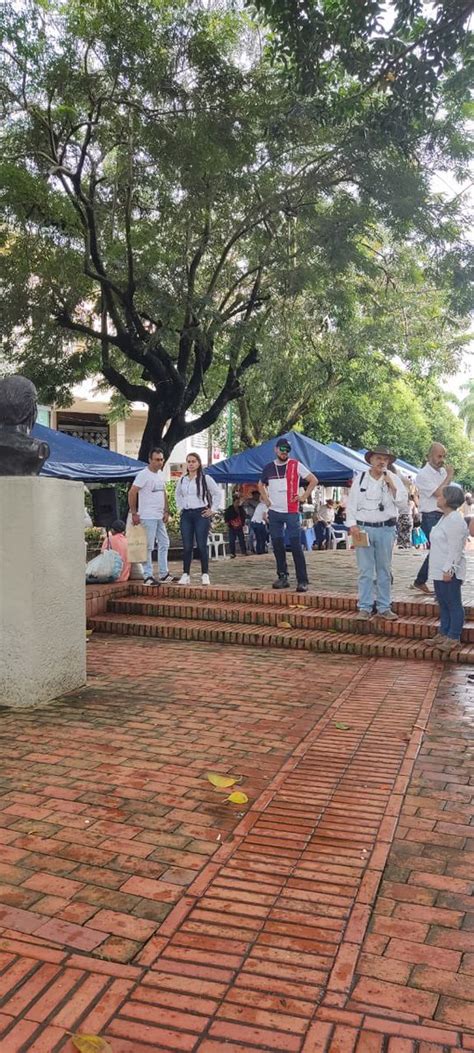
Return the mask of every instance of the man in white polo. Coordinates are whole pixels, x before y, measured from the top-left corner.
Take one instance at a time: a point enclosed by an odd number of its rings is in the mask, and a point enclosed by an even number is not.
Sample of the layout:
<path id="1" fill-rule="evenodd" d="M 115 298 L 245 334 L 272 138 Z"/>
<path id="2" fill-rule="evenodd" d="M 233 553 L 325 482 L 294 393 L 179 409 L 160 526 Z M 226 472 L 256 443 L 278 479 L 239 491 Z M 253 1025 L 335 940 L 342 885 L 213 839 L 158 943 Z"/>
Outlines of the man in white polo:
<path id="1" fill-rule="evenodd" d="M 452 482 L 454 475 L 454 470 L 451 466 L 445 467 L 446 451 L 445 447 L 439 443 L 433 443 L 428 452 L 427 460 L 424 466 L 416 475 L 415 482 L 419 495 L 419 509 L 422 529 L 429 541 L 431 531 L 441 518 L 443 514 L 438 507 L 437 502 L 442 493 L 443 488 Z M 428 579 L 429 552 L 419 570 L 414 583 L 410 588 L 428 595 L 433 594 L 427 583 Z"/>
<path id="2" fill-rule="evenodd" d="M 390 470 L 396 456 L 385 446 L 377 446 L 365 453 L 368 470 L 356 475 L 353 481 L 346 507 L 346 522 L 354 542 L 358 566 L 358 606 L 361 618 L 371 618 L 374 599 L 374 584 L 377 615 L 386 620 L 394 620 L 398 616 L 391 610 L 391 563 L 399 508 L 406 498 L 406 490 L 400 478 Z"/>
<path id="3" fill-rule="evenodd" d="M 138 473 L 129 492 L 128 501 L 134 525 L 141 523 L 145 528 L 147 536 L 147 560 L 143 567 L 146 585 L 156 585 L 153 575 L 152 556 L 156 543 L 158 548 L 159 583 L 166 583 L 174 580 L 168 569 L 169 536 L 166 527 L 169 516 L 164 470 L 164 454 L 161 448 L 155 447 L 150 450 L 147 467 Z"/>

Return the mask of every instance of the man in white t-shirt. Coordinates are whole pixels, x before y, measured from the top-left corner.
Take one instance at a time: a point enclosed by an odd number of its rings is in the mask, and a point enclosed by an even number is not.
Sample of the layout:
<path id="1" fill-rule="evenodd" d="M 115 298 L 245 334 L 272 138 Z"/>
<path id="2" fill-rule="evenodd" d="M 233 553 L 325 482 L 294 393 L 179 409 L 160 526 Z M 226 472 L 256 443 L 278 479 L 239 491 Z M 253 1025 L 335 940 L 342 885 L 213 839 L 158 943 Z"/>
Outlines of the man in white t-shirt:
<path id="1" fill-rule="evenodd" d="M 169 516 L 169 510 L 163 469 L 164 461 L 164 452 L 156 446 L 150 450 L 147 467 L 138 473 L 129 492 L 128 500 L 133 522 L 144 526 L 147 534 L 147 560 L 143 567 L 146 586 L 156 584 L 153 574 L 152 555 L 157 542 L 158 550 L 159 580 L 162 584 L 174 580 L 168 569 L 169 536 L 166 527 Z"/>
<path id="2" fill-rule="evenodd" d="M 452 482 L 454 475 L 454 470 L 451 466 L 445 467 L 446 451 L 445 447 L 439 443 L 433 443 L 428 452 L 428 457 L 424 467 L 416 474 L 415 483 L 419 496 L 419 511 L 421 515 L 421 526 L 429 542 L 431 530 L 440 520 L 443 514 L 439 508 L 437 502 L 444 488 Z M 432 591 L 428 586 L 429 552 L 421 566 L 411 588 L 427 595 L 433 595 Z"/>
<path id="3" fill-rule="evenodd" d="M 266 465 L 262 472 L 259 488 L 260 495 L 269 509 L 268 522 L 273 549 L 277 565 L 278 577 L 272 587 L 276 589 L 289 589 L 288 570 L 284 534 L 286 528 L 295 566 L 298 592 L 305 592 L 309 589 L 306 563 L 301 543 L 301 528 L 299 510 L 299 504 L 307 502 L 318 481 L 315 475 L 309 471 L 305 465 L 290 457 L 291 445 L 287 438 L 282 437 L 277 440 L 275 451 L 275 460 Z M 299 493 L 301 483 L 305 484 L 304 492 Z"/>

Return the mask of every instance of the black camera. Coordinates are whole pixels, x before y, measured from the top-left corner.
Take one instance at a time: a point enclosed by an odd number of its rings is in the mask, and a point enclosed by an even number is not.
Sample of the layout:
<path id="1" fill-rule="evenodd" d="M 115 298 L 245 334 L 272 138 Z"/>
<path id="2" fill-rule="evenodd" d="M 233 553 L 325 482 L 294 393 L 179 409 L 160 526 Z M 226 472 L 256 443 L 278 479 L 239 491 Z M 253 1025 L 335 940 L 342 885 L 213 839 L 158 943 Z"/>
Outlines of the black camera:
<path id="1" fill-rule="evenodd" d="M 381 512 L 383 512 L 385 510 L 385 506 L 384 506 L 383 502 L 379 502 L 378 506 L 378 510 Z"/>

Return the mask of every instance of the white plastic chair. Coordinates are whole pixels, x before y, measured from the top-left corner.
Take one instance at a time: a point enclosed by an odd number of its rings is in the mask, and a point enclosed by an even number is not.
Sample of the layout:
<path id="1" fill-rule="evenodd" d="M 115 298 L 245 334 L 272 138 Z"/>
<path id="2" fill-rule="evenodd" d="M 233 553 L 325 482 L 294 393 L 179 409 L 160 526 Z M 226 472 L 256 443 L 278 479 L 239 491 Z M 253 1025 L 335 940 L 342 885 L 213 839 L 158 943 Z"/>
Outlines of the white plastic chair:
<path id="1" fill-rule="evenodd" d="M 210 532 L 208 538 L 208 546 L 210 559 L 218 560 L 220 558 L 219 554 L 219 550 L 222 549 L 222 558 L 226 558 L 226 543 L 223 533 L 218 533 Z"/>
<path id="2" fill-rule="evenodd" d="M 337 527 L 331 526 L 330 543 L 330 550 L 336 550 L 339 542 L 344 541 L 346 550 L 350 549 L 351 545 L 351 537 L 348 531 L 338 529 Z"/>

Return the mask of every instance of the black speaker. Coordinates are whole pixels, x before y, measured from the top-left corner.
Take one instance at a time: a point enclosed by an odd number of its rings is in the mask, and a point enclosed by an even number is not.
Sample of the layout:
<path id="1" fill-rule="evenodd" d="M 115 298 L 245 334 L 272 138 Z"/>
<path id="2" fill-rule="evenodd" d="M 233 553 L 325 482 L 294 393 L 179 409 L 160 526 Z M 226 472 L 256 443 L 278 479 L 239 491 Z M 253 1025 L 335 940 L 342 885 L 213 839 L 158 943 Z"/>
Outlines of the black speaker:
<path id="1" fill-rule="evenodd" d="M 119 505 L 117 493 L 115 488 L 110 488 L 92 489 L 91 492 L 93 508 L 93 515 L 94 525 L 109 528 L 115 520 L 119 519 Z"/>

